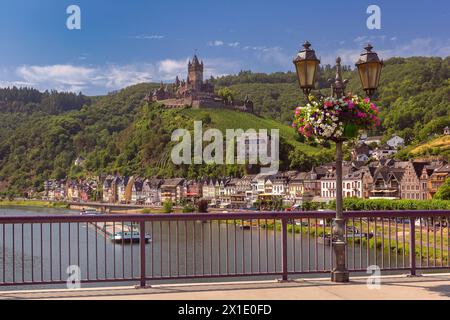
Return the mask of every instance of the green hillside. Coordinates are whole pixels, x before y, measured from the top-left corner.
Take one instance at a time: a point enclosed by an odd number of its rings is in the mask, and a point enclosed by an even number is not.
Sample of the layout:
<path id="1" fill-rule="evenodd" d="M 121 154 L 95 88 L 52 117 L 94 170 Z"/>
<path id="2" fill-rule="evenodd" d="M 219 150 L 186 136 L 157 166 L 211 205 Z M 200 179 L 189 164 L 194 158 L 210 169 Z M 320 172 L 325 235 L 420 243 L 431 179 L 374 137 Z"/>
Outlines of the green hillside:
<path id="1" fill-rule="evenodd" d="M 412 157 L 431 158 L 438 156 L 443 157 L 450 158 L 450 136 L 438 136 L 440 137 L 430 139 L 429 141 L 416 145 L 412 145 L 408 147 L 401 151 L 398 155 L 399 158 L 407 159 Z"/>
<path id="2" fill-rule="evenodd" d="M 280 129 L 281 137 L 280 155 L 282 169 L 296 169 L 307 170 L 313 166 L 333 159 L 333 150 L 328 146 L 306 145 L 289 126 L 296 105 L 305 103 L 305 99 L 299 90 L 294 72 L 266 74 L 243 71 L 237 75 L 212 79 L 217 91 L 226 87 L 230 88 L 235 98 L 242 99 L 248 94 L 254 102 L 256 115 L 227 110 L 190 109 L 178 110 L 167 110 L 155 104 L 148 105 L 143 98 L 160 84 L 139 84 L 101 97 L 87 97 L 80 94 L 49 92 L 42 93 L 30 88 L 0 89 L 0 193 L 18 194 L 30 188 L 41 189 L 45 180 L 51 178 L 79 177 L 113 173 L 168 177 L 238 176 L 259 169 L 255 167 L 235 166 L 173 166 L 170 161 L 171 137 L 173 130 L 180 128 L 192 129 L 194 120 L 202 120 L 206 128 L 233 129 Z M 388 137 L 394 133 L 404 137 L 409 145 L 416 146 L 429 142 L 437 135 L 441 135 L 444 127 L 450 124 L 450 58 L 415 58 L 393 58 L 386 61 L 377 104 L 381 106 L 382 126 L 372 133 Z M 324 94 L 328 93 L 327 80 L 335 75 L 332 66 L 322 66 L 317 85 Z M 350 79 L 348 90 L 359 94 L 359 81 L 355 71 L 345 65 L 344 77 Z M 432 146 L 425 151 L 448 158 L 447 141 L 444 146 Z M 415 148 L 410 147 L 399 155 L 404 158 L 420 157 L 423 152 L 408 152 Z M 74 161 L 79 155 L 87 159 L 84 168 L 74 166 Z"/>
<path id="3" fill-rule="evenodd" d="M 105 96 L 88 99 L 89 103 L 78 109 L 63 110 L 53 113 L 43 112 L 41 107 L 37 112 L 24 112 L 20 109 L 12 111 L 13 105 L 6 110 L 0 109 L 0 152 L 0 193 L 13 193 L 18 194 L 29 188 L 42 189 L 44 180 L 52 178 L 57 179 L 115 173 L 126 175 L 136 174 L 148 176 L 155 175 L 163 177 L 183 176 L 188 177 L 219 176 L 238 176 L 259 168 L 240 166 L 174 166 L 170 160 L 172 131 L 181 127 L 192 131 L 194 120 L 203 120 L 205 128 L 232 129 L 279 129 L 281 137 L 281 164 L 283 169 L 288 169 L 294 166 L 300 169 L 308 169 L 313 165 L 331 158 L 332 152 L 301 143 L 291 128 L 274 120 L 232 110 L 220 110 L 166 109 L 156 104 L 147 104 L 143 98 L 155 88 L 156 84 L 139 84 Z M 74 166 L 74 160 L 81 155 L 86 159 L 84 168 Z"/>

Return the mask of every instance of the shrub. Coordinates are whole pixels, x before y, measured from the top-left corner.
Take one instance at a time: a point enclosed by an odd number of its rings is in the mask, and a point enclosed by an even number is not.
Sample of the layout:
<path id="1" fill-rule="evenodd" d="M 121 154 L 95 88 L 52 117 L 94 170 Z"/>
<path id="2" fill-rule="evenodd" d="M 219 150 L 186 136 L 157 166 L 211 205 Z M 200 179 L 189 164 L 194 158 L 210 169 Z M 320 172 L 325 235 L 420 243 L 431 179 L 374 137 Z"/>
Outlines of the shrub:
<path id="1" fill-rule="evenodd" d="M 441 200 L 450 200 L 450 178 L 448 178 L 445 183 L 441 186 L 436 194 L 435 193 L 434 199 Z"/>
<path id="2" fill-rule="evenodd" d="M 198 209 L 198 212 L 201 213 L 208 213 L 208 201 L 204 200 L 200 200 L 202 201 L 199 201 L 197 205 Z"/>
<path id="3" fill-rule="evenodd" d="M 183 208 L 182 212 L 185 213 L 192 213 L 196 210 L 195 209 L 192 205 L 185 205 Z"/>
<path id="4" fill-rule="evenodd" d="M 375 199 L 369 199 L 345 198 L 343 204 L 344 210 L 351 211 L 359 211 L 382 210 L 450 210 L 450 201 L 442 200 L 397 200 Z M 335 201 L 330 201 L 328 208 L 334 210 L 336 205 Z"/>
<path id="5" fill-rule="evenodd" d="M 168 201 L 163 203 L 163 209 L 164 213 L 172 213 L 173 211 L 173 203 L 170 201 Z"/>

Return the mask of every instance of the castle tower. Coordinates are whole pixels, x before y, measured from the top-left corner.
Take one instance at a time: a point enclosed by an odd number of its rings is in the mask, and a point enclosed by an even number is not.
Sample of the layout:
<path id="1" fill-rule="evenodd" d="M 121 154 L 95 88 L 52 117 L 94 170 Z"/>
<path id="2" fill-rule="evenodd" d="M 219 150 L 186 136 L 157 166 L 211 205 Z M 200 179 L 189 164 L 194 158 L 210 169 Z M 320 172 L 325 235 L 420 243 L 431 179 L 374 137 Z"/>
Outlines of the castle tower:
<path id="1" fill-rule="evenodd" d="M 199 61 L 196 55 L 195 54 L 192 62 L 189 61 L 188 68 L 188 78 L 191 84 L 192 88 L 193 89 L 197 91 L 202 91 L 203 79 L 204 66 L 203 62 L 199 62 Z"/>

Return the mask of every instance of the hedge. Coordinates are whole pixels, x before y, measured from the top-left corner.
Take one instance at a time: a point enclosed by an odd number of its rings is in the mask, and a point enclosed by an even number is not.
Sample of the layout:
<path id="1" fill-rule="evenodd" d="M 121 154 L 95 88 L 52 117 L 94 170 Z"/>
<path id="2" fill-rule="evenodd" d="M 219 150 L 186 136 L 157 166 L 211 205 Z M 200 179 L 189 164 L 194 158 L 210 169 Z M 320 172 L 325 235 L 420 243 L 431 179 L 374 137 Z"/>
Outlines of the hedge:
<path id="1" fill-rule="evenodd" d="M 404 200 L 368 199 L 346 198 L 345 197 L 343 205 L 345 210 L 350 211 L 358 211 L 381 210 L 450 210 L 450 200 Z M 335 209 L 335 201 L 331 201 L 328 206 L 329 209 Z"/>

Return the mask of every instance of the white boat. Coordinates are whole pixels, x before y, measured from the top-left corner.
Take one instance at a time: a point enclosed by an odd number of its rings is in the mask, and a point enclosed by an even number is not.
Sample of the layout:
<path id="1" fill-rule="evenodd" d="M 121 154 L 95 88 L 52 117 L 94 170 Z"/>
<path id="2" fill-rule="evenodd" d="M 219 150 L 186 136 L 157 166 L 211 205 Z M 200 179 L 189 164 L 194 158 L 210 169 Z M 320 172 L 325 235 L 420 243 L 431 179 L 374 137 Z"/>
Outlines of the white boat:
<path id="1" fill-rule="evenodd" d="M 99 213 L 96 209 L 92 208 L 85 208 L 87 209 L 83 209 L 80 214 L 83 215 L 90 215 L 90 216 L 94 215 L 98 215 Z"/>
<path id="2" fill-rule="evenodd" d="M 115 233 L 115 234 L 110 236 L 110 240 L 114 242 L 139 242 L 140 240 L 140 232 L 138 231 L 120 231 Z M 150 235 L 146 233 L 145 236 L 145 242 L 149 242 L 152 241 Z"/>

